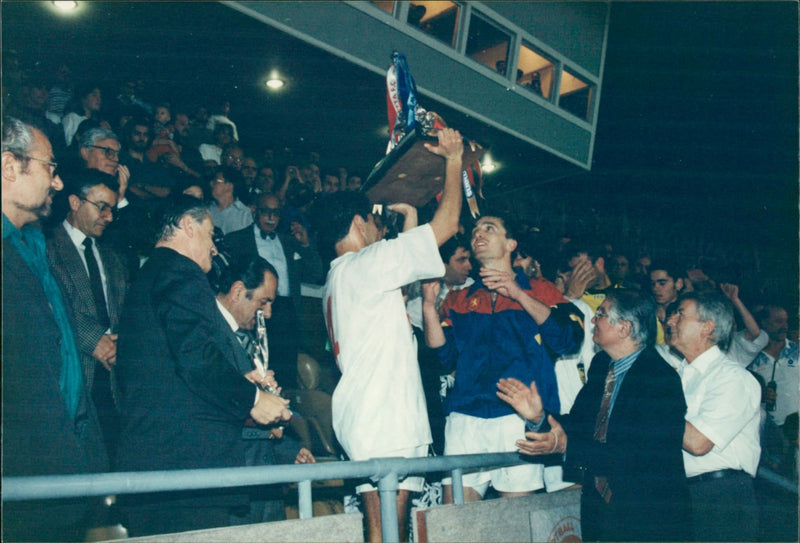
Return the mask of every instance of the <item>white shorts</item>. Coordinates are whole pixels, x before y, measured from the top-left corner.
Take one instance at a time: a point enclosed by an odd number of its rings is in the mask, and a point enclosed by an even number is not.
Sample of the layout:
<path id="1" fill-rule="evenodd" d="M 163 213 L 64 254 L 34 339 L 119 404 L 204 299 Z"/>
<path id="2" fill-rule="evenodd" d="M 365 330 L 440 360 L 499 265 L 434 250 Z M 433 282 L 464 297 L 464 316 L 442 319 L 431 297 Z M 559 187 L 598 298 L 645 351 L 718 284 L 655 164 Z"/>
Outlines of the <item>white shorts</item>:
<path id="1" fill-rule="evenodd" d="M 516 441 L 525 437 L 525 421 L 516 414 L 487 419 L 454 412 L 447 417 L 445 432 L 445 455 L 476 454 L 517 451 Z M 483 497 L 490 483 L 499 492 L 530 492 L 543 488 L 543 476 L 544 466 L 540 464 L 525 464 L 525 465 L 491 469 L 487 468 L 462 475 L 463 486 L 474 489 Z M 448 485 L 452 484 L 451 478 L 444 478 L 442 483 Z"/>
<path id="2" fill-rule="evenodd" d="M 428 456 L 429 445 L 421 445 L 421 446 L 393 451 L 382 456 L 384 457 L 422 458 Z M 408 490 L 410 492 L 421 492 L 424 485 L 424 477 L 418 476 L 407 476 L 399 482 L 398 487 L 400 489 Z M 369 482 L 356 486 L 356 493 L 360 494 L 364 492 L 376 491 L 377 487 Z M 372 479 L 376 484 L 379 477 L 373 477 Z"/>

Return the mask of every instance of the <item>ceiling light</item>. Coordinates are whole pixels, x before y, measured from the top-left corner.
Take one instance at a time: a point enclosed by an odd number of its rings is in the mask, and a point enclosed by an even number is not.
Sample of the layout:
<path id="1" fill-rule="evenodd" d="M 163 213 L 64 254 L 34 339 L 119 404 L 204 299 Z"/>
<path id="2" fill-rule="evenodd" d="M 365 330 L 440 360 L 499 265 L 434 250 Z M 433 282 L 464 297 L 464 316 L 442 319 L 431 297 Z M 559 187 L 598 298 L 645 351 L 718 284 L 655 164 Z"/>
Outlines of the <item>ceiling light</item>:
<path id="1" fill-rule="evenodd" d="M 484 155 L 483 160 L 481 164 L 481 171 L 488 174 L 496 170 L 497 166 L 492 160 L 488 153 Z"/>
<path id="2" fill-rule="evenodd" d="M 266 86 L 271 89 L 278 89 L 282 88 L 285 84 L 285 82 L 281 79 L 273 77 L 273 78 L 268 79 L 266 82 Z"/>
<path id="3" fill-rule="evenodd" d="M 69 12 L 77 9 L 78 5 L 78 1 L 53 1 L 52 4 L 60 11 L 65 12 Z"/>

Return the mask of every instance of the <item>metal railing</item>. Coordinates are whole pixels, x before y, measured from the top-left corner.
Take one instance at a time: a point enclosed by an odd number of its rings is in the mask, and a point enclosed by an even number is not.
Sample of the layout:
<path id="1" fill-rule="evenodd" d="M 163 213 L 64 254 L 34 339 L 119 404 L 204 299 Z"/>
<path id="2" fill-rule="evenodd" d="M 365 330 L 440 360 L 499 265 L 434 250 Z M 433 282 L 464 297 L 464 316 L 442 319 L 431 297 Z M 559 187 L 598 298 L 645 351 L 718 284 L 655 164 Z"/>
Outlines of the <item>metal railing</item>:
<path id="1" fill-rule="evenodd" d="M 444 456 L 423 458 L 382 458 L 365 461 L 327 462 L 312 464 L 162 471 L 19 477 L 3 477 L 2 482 L 2 501 L 13 501 L 51 499 L 217 488 L 227 488 L 290 483 L 298 483 L 298 510 L 300 519 L 312 518 L 312 481 L 335 479 L 349 479 L 370 478 L 376 480 L 381 502 L 382 535 L 385 542 L 399 541 L 396 501 L 399 480 L 407 475 L 435 472 L 450 472 L 453 480 L 453 499 L 456 504 L 464 504 L 462 477 L 464 470 L 477 468 L 514 466 L 526 463 L 516 452 L 502 453 Z M 758 470 L 758 476 L 790 492 L 798 494 L 798 484 L 763 467 Z"/>
<path id="2" fill-rule="evenodd" d="M 383 541 L 394 542 L 399 540 L 396 499 L 399 480 L 407 475 L 449 471 L 453 478 L 453 503 L 464 504 L 462 479 L 463 469 L 510 466 L 526 463 L 517 453 L 502 453 L 445 456 L 422 458 L 383 458 L 364 461 L 326 462 L 311 464 L 139 472 L 122 472 L 95 474 L 6 477 L 2 478 L 2 501 L 36 500 L 218 488 L 227 488 L 289 483 L 298 483 L 298 510 L 300 519 L 312 518 L 312 480 L 371 478 L 376 481 L 381 500 L 381 512 Z"/>

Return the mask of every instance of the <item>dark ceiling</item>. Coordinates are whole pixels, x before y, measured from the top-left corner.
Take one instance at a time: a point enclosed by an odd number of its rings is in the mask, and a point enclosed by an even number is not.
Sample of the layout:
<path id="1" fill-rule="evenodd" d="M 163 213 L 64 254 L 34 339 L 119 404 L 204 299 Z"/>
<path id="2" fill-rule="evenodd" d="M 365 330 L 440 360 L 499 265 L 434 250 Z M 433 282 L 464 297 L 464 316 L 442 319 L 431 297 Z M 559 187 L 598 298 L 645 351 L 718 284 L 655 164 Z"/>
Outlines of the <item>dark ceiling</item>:
<path id="1" fill-rule="evenodd" d="M 451 125 L 486 146 L 504 167 L 487 178 L 487 189 L 513 197 L 526 187 L 542 183 L 580 199 L 620 193 L 670 206 L 724 199 L 756 224 L 779 217 L 796 235 L 798 122 L 797 2 L 613 2 L 592 172 L 585 172 L 508 135 L 421 97 L 422 105 L 441 113 Z M 387 138 L 380 128 L 386 126 L 384 78 L 309 45 L 216 2 L 82 2 L 84 11 L 70 18 L 56 16 L 47 2 L 2 2 L 4 77 L 12 50 L 24 65 L 69 62 L 76 76 L 98 79 L 111 91 L 126 78 L 144 79 L 149 98 L 190 106 L 229 97 L 244 145 L 259 153 L 263 147 L 288 148 L 300 155 L 317 150 L 329 166 L 343 165 L 363 175 L 384 155 Z M 289 92 L 270 94 L 262 87 L 265 74 L 276 66 L 289 78 Z"/>

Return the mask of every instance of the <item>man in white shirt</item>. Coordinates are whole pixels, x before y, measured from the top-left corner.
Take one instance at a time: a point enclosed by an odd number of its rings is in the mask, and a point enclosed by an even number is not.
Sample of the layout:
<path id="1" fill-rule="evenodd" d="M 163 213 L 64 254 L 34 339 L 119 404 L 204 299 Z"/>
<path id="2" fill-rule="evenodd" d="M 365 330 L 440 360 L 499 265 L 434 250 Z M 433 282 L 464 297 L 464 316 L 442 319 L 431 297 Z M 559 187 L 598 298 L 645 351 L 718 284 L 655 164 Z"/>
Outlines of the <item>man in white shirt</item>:
<path id="1" fill-rule="evenodd" d="M 279 199 L 274 194 L 262 194 L 255 202 L 255 224 L 232 232 L 225 236 L 224 249 L 229 252 L 232 262 L 244 262 L 256 256 L 262 257 L 275 267 L 278 279 L 277 295 L 273 305 L 273 318 L 267 322 L 267 329 L 272 341 L 270 347 L 273 368 L 277 380 L 287 387 L 294 387 L 296 383 L 297 353 L 302 344 L 299 321 L 297 314 L 301 306 L 301 286 L 303 282 L 320 283 L 322 278 L 322 264 L 318 252 L 311 244 L 307 230 L 299 221 L 292 221 L 289 227 L 290 233 L 278 232 L 282 221 L 282 210 Z"/>
<path id="2" fill-rule="evenodd" d="M 784 308 L 774 305 L 768 305 L 759 314 L 759 323 L 769 338 L 769 343 L 755 358 L 748 368 L 762 377 L 766 385 L 765 398 L 766 408 L 776 425 L 786 430 L 785 424 L 788 415 L 797 416 L 800 390 L 798 375 L 800 365 L 798 363 L 798 344 L 788 339 L 788 314 Z M 787 434 L 787 440 L 796 441 L 798 436 Z"/>
<path id="3" fill-rule="evenodd" d="M 425 457 L 431 439 L 414 337 L 406 312 L 401 287 L 421 279 L 441 277 L 445 270 L 437 248 L 457 232 L 461 205 L 462 137 L 458 131 L 444 129 L 438 133 L 438 146 L 425 143 L 426 148 L 445 160 L 445 181 L 442 199 L 431 223 L 416 228 L 416 210 L 409 205 L 396 204 L 391 207 L 405 216 L 404 232 L 393 240 L 380 240 L 369 201 L 362 192 L 340 191 L 326 198 L 317 213 L 320 247 L 335 252 L 323 295 L 323 308 L 330 341 L 342 375 L 332 398 L 333 424 L 337 438 L 352 461 L 386 457 Z M 380 499 L 376 488 L 369 484 L 358 487 L 364 502 L 370 541 L 381 541 Z M 422 477 L 409 477 L 401 482 L 397 497 L 398 529 L 400 540 L 404 540 L 409 491 L 421 491 Z M 384 527 L 390 534 L 395 533 L 391 527 Z"/>
<path id="4" fill-rule="evenodd" d="M 679 308 L 668 320 L 671 345 L 684 355 L 684 359 L 678 369 L 687 403 L 686 424 L 683 447 L 684 465 L 690 488 L 695 536 L 698 541 L 754 541 L 758 533 L 758 513 L 752 481 L 756 474 L 760 455 L 759 432 L 761 391 L 756 379 L 724 353 L 730 341 L 734 321 L 732 305 L 721 295 L 714 292 L 689 292 L 679 298 Z"/>

